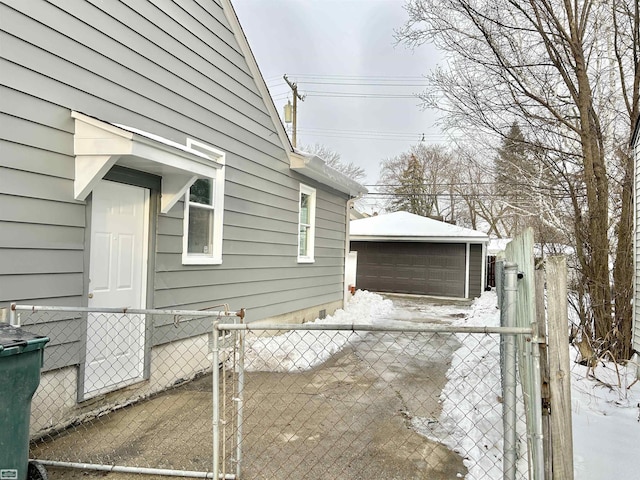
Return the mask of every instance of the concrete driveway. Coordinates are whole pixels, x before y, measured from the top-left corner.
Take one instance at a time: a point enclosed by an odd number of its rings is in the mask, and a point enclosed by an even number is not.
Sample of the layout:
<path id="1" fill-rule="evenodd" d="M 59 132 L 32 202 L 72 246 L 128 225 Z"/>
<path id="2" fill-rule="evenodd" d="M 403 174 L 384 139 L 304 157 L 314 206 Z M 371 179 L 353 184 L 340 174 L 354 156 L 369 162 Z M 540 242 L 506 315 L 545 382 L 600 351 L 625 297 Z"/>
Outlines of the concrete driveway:
<path id="1" fill-rule="evenodd" d="M 252 372 L 246 374 L 244 421 L 242 479 L 307 479 L 330 478 L 353 479 L 442 479 L 463 478 L 466 473 L 461 457 L 447 448 L 416 433 L 412 427 L 413 419 L 437 419 L 440 412 L 439 395 L 444 386 L 452 352 L 459 346 L 455 336 L 450 334 L 405 334 L 373 332 L 359 337 L 328 361 L 310 371 L 294 373 Z M 210 470 L 211 449 L 211 377 L 207 376 L 138 405 L 112 414 L 88 429 L 83 428 L 37 447 L 33 453 L 44 458 L 71 458 L 80 453 L 94 461 L 105 459 L 122 464 L 204 471 Z M 464 316 L 470 303 L 393 295 L 396 310 L 383 322 L 439 323 Z M 129 474 L 101 473 L 48 467 L 51 480 L 106 476 L 111 480 L 141 477 Z M 108 452 L 114 448 L 103 440 L 107 438 L 122 438 L 126 443 L 118 447 L 116 456 Z M 229 433 L 229 446 L 234 438 Z M 179 434 L 186 429 L 189 436 Z M 228 405 L 234 404 L 228 395 Z"/>

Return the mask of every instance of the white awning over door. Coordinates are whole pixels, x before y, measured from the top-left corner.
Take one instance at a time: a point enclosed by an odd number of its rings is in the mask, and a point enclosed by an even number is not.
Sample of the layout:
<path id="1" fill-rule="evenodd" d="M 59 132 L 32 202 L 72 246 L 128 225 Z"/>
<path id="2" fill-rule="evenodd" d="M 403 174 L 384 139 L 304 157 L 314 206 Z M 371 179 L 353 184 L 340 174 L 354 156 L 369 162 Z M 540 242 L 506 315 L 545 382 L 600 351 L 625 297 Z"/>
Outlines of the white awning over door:
<path id="1" fill-rule="evenodd" d="M 115 164 L 156 175 L 161 177 L 161 213 L 167 213 L 198 178 L 215 178 L 218 171 L 224 167 L 224 154 L 208 148 L 206 154 L 190 146 L 182 145 L 165 138 L 127 126 L 111 124 L 77 112 L 70 113 L 75 120 L 74 149 L 75 165 L 74 196 L 76 200 L 84 200 L 98 183 Z"/>

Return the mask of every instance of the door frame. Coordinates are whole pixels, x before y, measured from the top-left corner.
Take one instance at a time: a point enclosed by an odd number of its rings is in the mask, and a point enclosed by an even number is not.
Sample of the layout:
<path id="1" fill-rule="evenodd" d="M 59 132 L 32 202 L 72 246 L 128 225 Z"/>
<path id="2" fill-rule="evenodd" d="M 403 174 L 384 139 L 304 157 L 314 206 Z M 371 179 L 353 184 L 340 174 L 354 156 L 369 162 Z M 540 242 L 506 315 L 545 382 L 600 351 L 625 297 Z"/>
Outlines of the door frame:
<path id="1" fill-rule="evenodd" d="M 144 249 L 146 253 L 146 268 L 143 274 L 143 298 L 145 307 L 154 303 L 153 275 L 155 271 L 155 256 L 151 253 L 156 251 L 157 220 L 159 208 L 159 200 L 161 188 L 161 177 L 116 165 L 104 176 L 102 180 L 108 180 L 146 189 L 148 190 L 146 210 L 147 219 L 146 223 L 147 229 L 145 233 L 146 239 Z M 84 262 L 82 307 L 88 307 L 90 257 L 91 253 L 91 236 L 93 196 L 86 199 L 85 218 L 84 245 Z M 84 383 L 86 355 L 87 316 L 85 313 L 82 319 L 81 328 L 79 368 L 77 374 L 77 384 L 76 393 L 78 403 L 93 399 L 95 396 L 85 398 L 84 389 Z M 143 380 L 147 380 L 150 376 L 151 365 L 152 319 L 146 315 L 144 342 L 143 361 Z"/>

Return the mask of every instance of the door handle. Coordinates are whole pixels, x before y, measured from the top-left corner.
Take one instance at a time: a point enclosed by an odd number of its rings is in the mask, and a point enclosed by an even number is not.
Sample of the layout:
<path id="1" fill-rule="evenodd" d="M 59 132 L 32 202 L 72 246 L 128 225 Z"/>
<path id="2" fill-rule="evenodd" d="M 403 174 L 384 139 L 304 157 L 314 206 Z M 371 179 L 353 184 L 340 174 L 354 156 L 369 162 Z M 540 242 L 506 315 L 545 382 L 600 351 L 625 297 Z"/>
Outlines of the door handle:
<path id="1" fill-rule="evenodd" d="M 89 293 L 88 296 L 89 299 L 92 299 L 93 297 L 93 293 Z"/>

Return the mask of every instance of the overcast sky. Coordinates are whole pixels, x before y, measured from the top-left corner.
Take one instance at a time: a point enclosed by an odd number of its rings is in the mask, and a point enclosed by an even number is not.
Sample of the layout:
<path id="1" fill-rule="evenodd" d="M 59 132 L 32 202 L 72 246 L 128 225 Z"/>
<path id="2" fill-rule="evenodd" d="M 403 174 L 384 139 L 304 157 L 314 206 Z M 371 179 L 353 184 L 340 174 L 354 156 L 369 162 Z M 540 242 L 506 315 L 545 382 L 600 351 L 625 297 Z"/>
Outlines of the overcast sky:
<path id="1" fill-rule="evenodd" d="M 371 184 L 378 180 L 381 160 L 405 152 L 424 137 L 425 142 L 441 142 L 445 139 L 434 125 L 436 118 L 435 112 L 422 110 L 417 99 L 413 95 L 426 89 L 425 75 L 443 60 L 432 46 L 426 45 L 414 51 L 395 43 L 394 32 L 408 19 L 401 0 L 233 0 L 233 4 L 259 66 L 281 115 L 288 98 L 292 100 L 291 91 L 282 78 L 284 74 L 299 85 L 299 93 L 307 95 L 304 101 L 298 103 L 298 146 L 320 143 L 339 153 L 344 161 L 351 161 L 367 170 L 367 178 L 364 183 Z"/>

